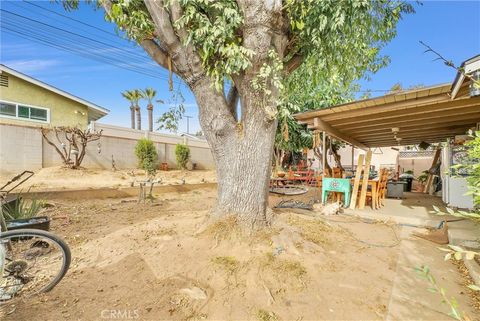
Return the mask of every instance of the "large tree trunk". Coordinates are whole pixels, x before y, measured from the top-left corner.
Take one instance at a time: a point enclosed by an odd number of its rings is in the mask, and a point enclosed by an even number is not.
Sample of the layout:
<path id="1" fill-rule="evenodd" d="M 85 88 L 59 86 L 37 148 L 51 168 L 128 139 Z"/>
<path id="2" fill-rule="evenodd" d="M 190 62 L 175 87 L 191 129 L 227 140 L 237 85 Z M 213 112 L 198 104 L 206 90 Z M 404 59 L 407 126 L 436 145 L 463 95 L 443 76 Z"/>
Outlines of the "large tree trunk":
<path id="1" fill-rule="evenodd" d="M 143 1 L 153 20 L 157 37 L 162 40 L 162 47 L 153 41 L 142 41 L 141 45 L 159 64 L 179 75 L 187 84 L 194 94 L 199 108 L 200 123 L 210 146 L 217 167 L 218 187 L 218 204 L 216 213 L 223 215 L 234 214 L 240 221 L 252 228 L 268 225 L 267 213 L 268 187 L 276 125 L 276 103 L 279 97 L 278 89 L 273 84 L 278 77 L 267 76 L 262 78 L 262 67 L 270 65 L 270 72 L 278 72 L 278 68 L 273 68 L 283 62 L 284 54 L 289 43 L 287 35 L 289 28 L 289 20 L 282 15 L 282 1 L 237 1 L 239 8 L 247 23 L 239 30 L 243 37 L 242 45 L 255 53 L 250 60 L 250 66 L 241 72 L 229 75 L 238 91 L 241 105 L 240 118 L 236 112 L 236 100 L 229 102 L 222 91 L 216 91 L 196 47 L 188 40 L 189 35 L 185 28 L 174 28 L 172 22 L 178 20 L 182 14 L 181 6 L 178 1 L 170 1 L 170 11 L 165 6 L 163 1 Z M 278 56 L 274 63 L 273 57 L 269 54 L 272 49 Z M 109 12 L 109 1 L 101 1 Z M 254 79 L 264 83 L 261 87 L 254 84 Z M 232 97 L 236 97 L 237 93 L 232 92 Z"/>
<path id="2" fill-rule="evenodd" d="M 152 132 L 153 130 L 153 105 L 151 104 L 149 104 L 147 108 L 148 112 L 148 117 L 149 131 Z"/>
<path id="3" fill-rule="evenodd" d="M 135 108 L 136 114 L 137 126 L 137 130 L 141 130 L 141 115 L 140 108 L 137 104 Z"/>
<path id="4" fill-rule="evenodd" d="M 135 108 L 132 104 L 130 107 L 131 115 L 131 128 L 134 129 L 135 129 Z"/>
<path id="5" fill-rule="evenodd" d="M 264 110 L 260 107 L 252 104 L 250 99 L 241 99 L 243 112 L 241 121 L 237 123 L 232 122 L 234 116 L 221 106 L 224 102 L 224 97 L 213 89 L 209 80 L 199 82 L 193 90 L 199 105 L 201 126 L 212 149 L 212 154 L 216 164 L 218 183 L 218 202 L 214 214 L 221 216 L 228 215 L 235 215 L 238 221 L 251 228 L 263 227 L 269 224 L 267 216 L 269 178 L 270 178 L 274 139 L 277 124 L 276 120 L 266 120 Z M 250 93 L 243 92 L 242 98 L 250 95 Z M 219 115 L 218 110 L 225 110 L 225 113 Z"/>

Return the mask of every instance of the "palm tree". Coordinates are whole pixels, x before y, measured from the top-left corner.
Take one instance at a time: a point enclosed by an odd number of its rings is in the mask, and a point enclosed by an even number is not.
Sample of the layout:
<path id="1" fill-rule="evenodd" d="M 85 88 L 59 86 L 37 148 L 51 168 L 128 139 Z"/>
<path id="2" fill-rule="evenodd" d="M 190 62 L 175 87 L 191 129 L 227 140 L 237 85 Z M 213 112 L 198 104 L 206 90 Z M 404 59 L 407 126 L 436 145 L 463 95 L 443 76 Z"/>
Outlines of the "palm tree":
<path id="1" fill-rule="evenodd" d="M 152 101 L 154 97 L 155 97 L 157 92 L 152 88 L 145 88 L 147 89 L 143 90 L 143 97 L 147 99 L 148 100 L 148 104 L 147 108 L 148 112 L 148 117 L 149 131 L 152 132 L 153 130 L 153 106 Z"/>
<path id="2" fill-rule="evenodd" d="M 132 91 L 133 97 L 135 103 L 135 107 L 137 124 L 137 130 L 141 130 L 141 114 L 139 104 L 139 100 L 143 98 L 143 94 L 141 90 L 136 89 Z"/>
<path id="3" fill-rule="evenodd" d="M 134 129 L 135 129 L 135 115 L 134 96 L 133 91 L 129 90 L 125 90 L 127 91 L 121 93 L 123 97 L 130 101 L 131 121 L 131 128 Z"/>

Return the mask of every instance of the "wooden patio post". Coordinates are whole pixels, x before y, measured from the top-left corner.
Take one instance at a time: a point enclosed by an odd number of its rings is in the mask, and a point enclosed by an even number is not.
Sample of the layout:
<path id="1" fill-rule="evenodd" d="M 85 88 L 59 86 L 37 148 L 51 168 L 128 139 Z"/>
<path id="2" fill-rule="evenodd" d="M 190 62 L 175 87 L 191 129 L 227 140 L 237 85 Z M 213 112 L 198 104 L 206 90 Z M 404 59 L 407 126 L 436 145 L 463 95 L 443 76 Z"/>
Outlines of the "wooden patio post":
<path id="1" fill-rule="evenodd" d="M 355 148 L 353 144 L 351 146 L 351 164 L 352 168 L 351 166 L 352 174 L 354 170 L 354 150 Z"/>
<path id="2" fill-rule="evenodd" d="M 326 155 L 326 133 L 324 130 L 322 133 L 322 177 L 325 177 Z"/>

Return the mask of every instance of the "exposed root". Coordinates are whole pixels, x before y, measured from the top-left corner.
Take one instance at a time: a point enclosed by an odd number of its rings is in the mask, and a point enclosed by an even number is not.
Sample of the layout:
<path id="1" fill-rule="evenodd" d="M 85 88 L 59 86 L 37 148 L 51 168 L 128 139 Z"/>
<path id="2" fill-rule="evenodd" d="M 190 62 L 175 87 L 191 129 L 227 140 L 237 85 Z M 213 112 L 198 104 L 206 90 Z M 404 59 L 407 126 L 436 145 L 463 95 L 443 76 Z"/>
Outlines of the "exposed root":
<path id="1" fill-rule="evenodd" d="M 216 246 L 220 242 L 224 240 L 228 240 L 241 238 L 243 233 L 241 228 L 237 222 L 236 216 L 226 216 L 225 218 L 219 219 L 212 223 L 208 225 L 202 234 L 212 237 L 216 242 Z"/>
<path id="2" fill-rule="evenodd" d="M 271 226 L 273 222 L 275 214 L 270 208 L 267 208 L 264 213 L 255 211 L 251 212 L 238 212 L 232 211 L 225 209 L 218 205 L 210 212 L 210 221 L 222 220 L 228 217 L 235 217 L 237 223 L 242 229 L 244 233 L 248 234 L 262 229 Z"/>
<path id="3" fill-rule="evenodd" d="M 233 240 L 242 242 L 246 242 L 250 244 L 265 243 L 269 245 L 272 243 L 272 237 L 280 233 L 280 229 L 271 226 L 267 227 L 259 228 L 253 231 L 246 228 L 246 226 L 239 223 L 237 216 L 229 215 L 214 221 L 210 220 L 200 233 L 201 234 L 211 237 L 215 240 L 215 247 L 217 247 L 219 243 L 225 240 Z"/>

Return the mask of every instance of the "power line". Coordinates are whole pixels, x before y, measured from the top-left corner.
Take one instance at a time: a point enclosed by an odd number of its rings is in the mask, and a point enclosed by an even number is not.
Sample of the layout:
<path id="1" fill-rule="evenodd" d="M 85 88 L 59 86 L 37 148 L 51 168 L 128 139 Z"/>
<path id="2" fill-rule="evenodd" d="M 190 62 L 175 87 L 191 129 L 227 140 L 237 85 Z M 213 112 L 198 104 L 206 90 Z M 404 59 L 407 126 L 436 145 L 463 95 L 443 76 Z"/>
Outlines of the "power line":
<path id="1" fill-rule="evenodd" d="M 4 29 L 23 38 L 58 49 L 66 51 L 100 62 L 109 64 L 131 71 L 136 72 L 156 78 L 168 80 L 167 76 L 152 73 L 151 69 L 142 68 L 137 65 L 129 64 L 131 53 L 124 55 L 121 48 L 103 42 L 99 42 L 87 37 L 70 32 L 66 30 L 48 25 L 41 22 L 39 26 L 34 27 L 30 24 L 38 21 L 8 11 L 0 8 L 1 11 L 6 12 L 12 15 L 13 23 L 8 19 L 11 17 L 5 16 L 2 22 Z M 117 54 L 110 54 L 107 56 L 92 52 L 89 52 L 84 49 L 105 50 L 110 50 L 114 49 Z M 70 36 L 68 39 L 62 32 L 81 37 L 78 41 L 73 42 Z M 157 64 L 153 64 L 151 60 L 145 61 L 153 66 L 161 68 Z M 20 23 L 16 22 L 15 19 L 25 19 Z M 40 31 L 47 31 L 43 35 Z M 58 40 L 64 40 L 63 44 Z M 93 45 L 90 40 L 94 40 Z M 55 29 L 47 29 L 52 27 Z M 79 48 L 80 44 L 83 47 Z M 142 60 L 136 60 L 143 62 Z"/>
<path id="2" fill-rule="evenodd" d="M 129 66 L 131 71 L 138 71 L 156 77 L 160 75 L 154 73 L 147 69 L 132 63 L 128 63 L 121 59 L 119 59 L 116 55 L 114 59 L 112 56 L 113 55 L 105 56 L 94 53 L 97 51 L 103 49 L 99 48 L 93 48 L 94 51 L 92 53 L 92 48 L 86 48 L 82 46 L 78 45 L 74 43 L 63 43 L 56 41 L 56 38 L 52 39 L 47 37 L 43 37 L 43 35 L 35 31 L 37 30 L 32 30 L 20 27 L 15 28 L 5 24 L 4 24 L 2 20 L 2 28 L 11 32 L 23 35 L 23 36 L 41 43 L 44 43 L 69 52 L 76 53 L 81 56 L 91 58 L 101 59 L 102 62 L 108 62 L 117 66 Z"/>
<path id="3" fill-rule="evenodd" d="M 9 18 L 13 19 L 13 23 L 8 19 L 1 19 L 5 26 L 11 23 L 11 28 L 7 28 L 10 34 L 14 34 L 23 38 L 58 49 L 73 53 L 96 61 L 112 65 L 124 69 L 160 79 L 168 80 L 167 75 L 152 74 L 151 68 L 144 68 L 140 66 L 130 64 L 132 53 L 116 46 L 80 35 L 73 32 L 44 23 L 9 11 L 4 9 L 0 9 L 13 17 L 6 16 L 3 18 Z M 137 61 L 151 65 L 160 68 L 160 66 L 155 63 L 149 58 L 134 54 Z M 107 56 L 97 51 L 106 51 L 110 52 Z M 79 37 L 72 42 L 70 35 Z M 16 19 L 24 19 L 21 23 L 17 23 Z M 180 82 L 177 78 L 174 82 L 178 83 Z M 84 49 L 95 49 L 89 51 Z M 115 51 L 111 54 L 111 49 Z"/>
<path id="4" fill-rule="evenodd" d="M 74 32 L 50 25 L 40 21 L 24 16 L 20 15 L 4 9 L 0 9 L 0 11 L 10 14 L 16 17 L 27 20 L 46 27 L 78 37 L 82 39 L 90 41 L 94 43 L 98 43 L 98 44 L 111 47 L 123 52 L 127 55 L 139 61 L 147 61 L 148 63 L 152 63 L 151 60 L 141 56 L 132 54 L 131 52 L 127 51 L 123 48 L 94 39 L 88 37 L 83 35 L 78 34 Z"/>
<path id="5" fill-rule="evenodd" d="M 38 5 L 26 0 L 23 1 L 28 4 L 36 7 L 40 9 L 54 14 L 68 19 L 79 23 L 86 26 L 90 27 L 107 34 L 111 35 L 118 36 L 118 35 L 112 32 L 102 29 L 90 24 L 86 23 L 82 21 L 63 14 L 57 12 L 53 10 L 45 8 L 39 5 Z"/>
<path id="6" fill-rule="evenodd" d="M 100 57 L 86 54 L 82 54 L 82 53 L 76 50 L 71 49 L 62 45 L 54 43 L 44 39 L 40 39 L 30 34 L 20 32 L 20 31 L 3 26 L 2 29 L 3 29 L 10 33 L 13 33 L 22 38 L 39 43 L 46 46 L 55 48 L 74 53 L 80 56 L 103 63 L 116 66 L 116 67 L 138 73 L 155 78 L 160 78 L 159 75 L 149 74 L 136 69 L 131 68 L 127 66 L 117 65 L 119 64 L 113 64 L 107 60 Z"/>
<path id="7" fill-rule="evenodd" d="M 26 11 L 36 16 L 42 17 L 48 19 L 48 22 L 57 22 L 63 26 L 68 26 L 73 28 L 76 30 L 81 30 L 86 32 L 89 34 L 95 34 L 95 38 L 99 39 L 103 39 L 107 41 L 119 42 L 126 41 L 133 44 L 133 42 L 114 33 L 106 31 L 89 24 L 83 22 L 79 20 L 75 19 L 59 14 L 52 10 L 47 9 L 35 4 L 27 2 L 22 3 L 9 3 L 19 9 L 23 15 Z M 134 48 L 123 48 L 126 50 L 130 51 L 135 54 L 139 54 L 138 47 Z M 59 19 L 52 16 L 49 12 L 57 14 L 66 19 Z M 46 13 L 40 12 L 35 7 L 48 11 Z M 99 30 L 107 34 L 98 34 L 95 30 Z M 34 7 L 25 6 L 25 3 L 30 4 Z M 79 22 L 82 25 L 78 25 Z M 94 31 L 91 28 L 95 29 Z"/>

